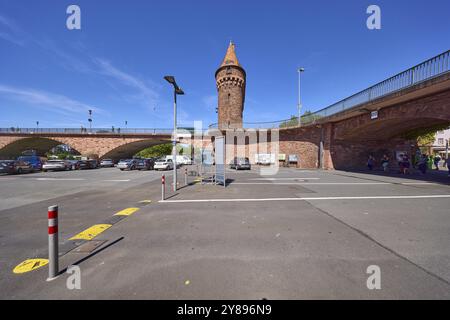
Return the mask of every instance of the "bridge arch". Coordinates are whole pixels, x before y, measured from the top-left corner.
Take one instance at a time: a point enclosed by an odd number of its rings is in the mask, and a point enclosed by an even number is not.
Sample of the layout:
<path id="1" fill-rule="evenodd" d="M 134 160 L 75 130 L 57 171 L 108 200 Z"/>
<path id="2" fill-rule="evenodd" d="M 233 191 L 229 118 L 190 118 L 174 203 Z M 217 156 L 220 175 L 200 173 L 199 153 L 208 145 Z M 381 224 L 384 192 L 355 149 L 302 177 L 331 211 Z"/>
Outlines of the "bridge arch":
<path id="1" fill-rule="evenodd" d="M 45 156 L 46 152 L 59 145 L 65 144 L 72 148 L 75 152 L 79 153 L 77 149 L 71 145 L 67 141 L 56 138 L 34 136 L 32 137 L 12 137 L 1 144 L 0 145 L 0 159 L 12 159 L 17 157 L 21 155 L 23 151 L 30 150 L 35 150 L 38 156 Z"/>
<path id="2" fill-rule="evenodd" d="M 354 127 L 348 128 L 344 131 L 336 131 L 336 139 L 340 140 L 360 142 L 375 140 L 382 141 L 387 141 L 392 139 L 409 138 L 414 138 L 414 132 L 418 135 L 422 132 L 426 132 L 430 130 L 435 131 L 446 128 L 450 126 L 450 115 L 447 119 L 439 117 L 435 117 L 431 114 L 426 114 L 421 117 L 409 116 L 390 118 L 372 122 L 368 122 Z"/>
<path id="3" fill-rule="evenodd" d="M 121 159 L 132 158 L 135 154 L 144 149 L 150 147 L 157 145 L 169 143 L 171 141 L 162 139 L 154 140 L 156 139 L 143 139 L 141 140 L 126 142 L 111 149 L 101 154 L 99 154 L 100 158 L 103 158 L 117 160 Z"/>

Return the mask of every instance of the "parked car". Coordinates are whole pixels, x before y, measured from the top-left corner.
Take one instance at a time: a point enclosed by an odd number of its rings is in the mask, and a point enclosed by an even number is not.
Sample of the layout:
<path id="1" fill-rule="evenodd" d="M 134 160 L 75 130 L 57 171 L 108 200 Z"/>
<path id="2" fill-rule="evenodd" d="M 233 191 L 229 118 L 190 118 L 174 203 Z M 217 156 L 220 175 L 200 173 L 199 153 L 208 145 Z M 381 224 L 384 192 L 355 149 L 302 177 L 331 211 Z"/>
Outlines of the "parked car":
<path id="1" fill-rule="evenodd" d="M 152 170 L 154 166 L 154 161 L 151 159 L 138 159 L 136 163 L 136 169 L 139 170 Z"/>
<path id="2" fill-rule="evenodd" d="M 70 164 L 67 162 L 63 160 L 49 160 L 43 164 L 42 169 L 44 172 L 51 171 L 57 171 L 70 170 L 71 168 Z"/>
<path id="3" fill-rule="evenodd" d="M 66 161 L 70 167 L 71 170 L 78 170 L 80 169 L 80 165 L 81 161 L 79 160 L 66 160 Z"/>
<path id="4" fill-rule="evenodd" d="M 134 170 L 136 169 L 136 165 L 137 161 L 136 159 L 127 159 L 123 160 L 120 160 L 117 166 L 121 171 L 126 170 Z"/>
<path id="5" fill-rule="evenodd" d="M 32 155 L 28 156 L 19 156 L 17 160 L 22 161 L 24 161 L 30 163 L 36 171 L 40 171 L 42 168 L 43 163 L 40 157 L 35 155 Z"/>
<path id="6" fill-rule="evenodd" d="M 98 164 L 97 160 L 81 160 L 79 164 L 79 169 L 94 169 L 98 168 Z"/>
<path id="7" fill-rule="evenodd" d="M 86 161 L 90 162 L 89 163 L 90 169 L 98 169 L 100 166 L 100 164 L 98 160 L 94 159 L 91 159 Z"/>
<path id="8" fill-rule="evenodd" d="M 230 168 L 233 169 L 239 170 L 240 169 L 246 169 L 250 170 L 251 169 L 251 165 L 249 159 L 249 158 L 238 157 L 234 157 L 230 164 Z"/>
<path id="9" fill-rule="evenodd" d="M 15 174 L 27 173 L 34 172 L 34 168 L 31 163 L 25 161 L 17 160 L 0 160 L 0 173 Z"/>
<path id="10" fill-rule="evenodd" d="M 172 163 L 172 159 L 161 158 L 154 162 L 154 169 L 157 170 L 169 170 L 174 168 L 173 161 Z"/>
<path id="11" fill-rule="evenodd" d="M 192 161 L 190 157 L 186 155 L 177 155 L 176 157 L 177 167 L 178 167 L 181 165 L 191 165 L 192 163 Z M 164 158 L 169 159 L 171 159 L 173 162 L 173 157 L 172 155 L 168 155 Z"/>
<path id="12" fill-rule="evenodd" d="M 102 159 L 100 163 L 100 167 L 114 167 L 114 163 L 112 159 Z"/>

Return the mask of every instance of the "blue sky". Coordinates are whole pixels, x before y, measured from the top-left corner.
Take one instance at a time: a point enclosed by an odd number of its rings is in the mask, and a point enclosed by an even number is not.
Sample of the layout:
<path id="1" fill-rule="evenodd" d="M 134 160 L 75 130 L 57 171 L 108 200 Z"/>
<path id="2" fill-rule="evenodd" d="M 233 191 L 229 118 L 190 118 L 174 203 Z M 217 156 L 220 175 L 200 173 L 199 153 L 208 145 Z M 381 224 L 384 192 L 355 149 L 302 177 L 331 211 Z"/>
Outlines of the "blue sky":
<path id="1" fill-rule="evenodd" d="M 87 127 L 88 109 L 94 109 L 93 127 L 123 127 L 126 119 L 130 128 L 166 128 L 172 125 L 172 91 L 162 76 L 173 74 L 187 95 L 179 98 L 179 123 L 192 126 L 192 120 L 203 120 L 206 125 L 216 121 L 215 109 L 217 102 L 214 73 L 222 60 L 230 39 L 236 43 L 237 56 L 247 73 L 247 83 L 244 122 L 282 120 L 296 113 L 297 95 L 297 66 L 303 66 L 306 70 L 302 77 L 302 97 L 304 109 L 318 110 L 418 63 L 449 49 L 450 19 L 450 2 L 446 0 L 410 1 L 368 1 L 360 0 L 330 1 L 198 0 L 151 1 L 49 0 L 32 1 L 16 0 L 0 0 L 0 127 L 35 127 L 38 120 L 41 127 Z M 382 30 L 369 30 L 366 26 L 366 9 L 372 3 L 381 7 Z M 67 30 L 66 25 L 66 9 L 72 3 L 81 7 L 81 30 Z"/>

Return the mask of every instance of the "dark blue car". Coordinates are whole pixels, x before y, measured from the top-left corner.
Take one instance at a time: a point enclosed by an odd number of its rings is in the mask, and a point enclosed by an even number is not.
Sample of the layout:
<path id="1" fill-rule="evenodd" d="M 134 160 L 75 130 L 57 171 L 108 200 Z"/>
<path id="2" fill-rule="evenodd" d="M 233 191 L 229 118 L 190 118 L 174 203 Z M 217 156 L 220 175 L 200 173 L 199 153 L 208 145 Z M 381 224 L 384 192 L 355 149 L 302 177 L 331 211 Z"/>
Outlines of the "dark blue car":
<path id="1" fill-rule="evenodd" d="M 21 156 L 16 160 L 23 161 L 30 163 L 33 167 L 34 170 L 36 170 L 40 171 L 42 168 L 42 164 L 43 164 L 39 156 L 33 155 L 29 155 L 31 156 Z"/>

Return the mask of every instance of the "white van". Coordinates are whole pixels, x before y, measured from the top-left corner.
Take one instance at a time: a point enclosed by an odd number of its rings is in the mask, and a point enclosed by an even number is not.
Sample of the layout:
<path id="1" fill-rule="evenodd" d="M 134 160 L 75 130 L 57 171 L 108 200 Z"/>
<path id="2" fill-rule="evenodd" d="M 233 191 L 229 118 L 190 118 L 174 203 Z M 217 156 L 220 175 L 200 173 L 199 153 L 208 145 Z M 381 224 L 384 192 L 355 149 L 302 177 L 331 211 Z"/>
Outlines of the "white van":
<path id="1" fill-rule="evenodd" d="M 176 158 L 177 165 L 181 164 L 184 165 L 191 165 L 192 163 L 192 161 L 190 157 L 186 155 L 177 155 Z M 173 156 L 171 155 L 167 155 L 166 158 L 166 160 L 171 159 L 169 160 L 173 160 Z"/>

